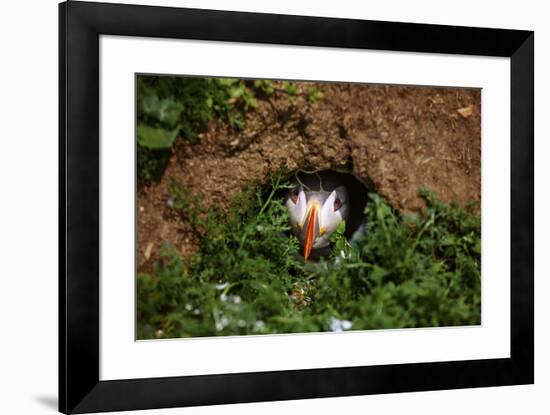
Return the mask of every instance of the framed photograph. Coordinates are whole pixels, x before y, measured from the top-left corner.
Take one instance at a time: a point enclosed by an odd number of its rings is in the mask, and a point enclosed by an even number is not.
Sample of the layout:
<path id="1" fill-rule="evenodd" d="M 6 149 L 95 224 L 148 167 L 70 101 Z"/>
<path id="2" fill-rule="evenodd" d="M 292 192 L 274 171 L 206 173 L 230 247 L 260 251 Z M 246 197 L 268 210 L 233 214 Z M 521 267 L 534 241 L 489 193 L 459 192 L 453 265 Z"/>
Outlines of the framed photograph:
<path id="1" fill-rule="evenodd" d="M 524 31 L 80 2 L 60 3 L 60 143 L 59 408 L 64 414 L 526 384 L 534 382 L 533 280 L 534 172 L 533 167 L 534 33 Z"/>

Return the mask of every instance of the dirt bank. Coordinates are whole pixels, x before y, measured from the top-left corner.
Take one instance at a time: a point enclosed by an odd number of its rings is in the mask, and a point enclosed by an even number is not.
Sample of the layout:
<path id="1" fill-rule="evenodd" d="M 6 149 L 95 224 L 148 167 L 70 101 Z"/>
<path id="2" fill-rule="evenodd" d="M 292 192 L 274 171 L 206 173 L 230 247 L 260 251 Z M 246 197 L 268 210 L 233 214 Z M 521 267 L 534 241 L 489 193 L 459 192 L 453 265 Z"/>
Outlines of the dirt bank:
<path id="1" fill-rule="evenodd" d="M 291 101 L 286 93 L 280 92 L 260 101 L 256 111 L 248 113 L 246 127 L 243 131 L 233 131 L 228 126 L 212 121 L 196 145 L 184 139 L 178 140 L 166 170 L 159 182 L 139 188 L 137 204 L 138 269 L 149 269 L 158 256 L 163 242 L 169 242 L 178 247 L 184 256 L 193 251 L 196 241 L 184 222 L 169 206 L 169 185 L 174 180 L 194 195 L 200 195 L 204 207 L 215 205 L 225 206 L 244 185 L 263 186 L 269 182 L 269 176 L 284 166 L 290 171 L 301 169 L 311 170 L 331 168 L 348 170 L 370 185 L 396 208 L 404 212 L 421 210 L 423 203 L 416 194 L 419 187 L 433 189 L 442 201 L 480 202 L 481 152 L 480 119 L 481 91 L 471 89 L 332 84 L 317 83 L 316 87 L 323 93 L 322 99 L 312 105 L 304 94 Z M 312 84 L 298 84 L 305 92 Z"/>

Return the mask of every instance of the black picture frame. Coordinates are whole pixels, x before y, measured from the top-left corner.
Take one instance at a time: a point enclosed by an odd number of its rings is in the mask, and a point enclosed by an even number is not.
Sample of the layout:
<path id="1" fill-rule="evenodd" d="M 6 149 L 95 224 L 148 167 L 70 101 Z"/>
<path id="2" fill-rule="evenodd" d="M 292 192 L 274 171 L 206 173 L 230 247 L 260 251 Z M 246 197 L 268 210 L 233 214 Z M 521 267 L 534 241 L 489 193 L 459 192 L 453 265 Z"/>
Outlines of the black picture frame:
<path id="1" fill-rule="evenodd" d="M 59 5 L 59 310 L 59 410 L 65 413 L 77 413 L 326 397 L 524 384 L 534 381 L 534 33 L 525 31 L 263 14 L 69 1 Z M 265 372 L 99 381 L 99 249 L 100 245 L 99 224 L 99 35 L 116 35 L 313 46 L 507 57 L 511 58 L 511 339 L 511 358 Z"/>

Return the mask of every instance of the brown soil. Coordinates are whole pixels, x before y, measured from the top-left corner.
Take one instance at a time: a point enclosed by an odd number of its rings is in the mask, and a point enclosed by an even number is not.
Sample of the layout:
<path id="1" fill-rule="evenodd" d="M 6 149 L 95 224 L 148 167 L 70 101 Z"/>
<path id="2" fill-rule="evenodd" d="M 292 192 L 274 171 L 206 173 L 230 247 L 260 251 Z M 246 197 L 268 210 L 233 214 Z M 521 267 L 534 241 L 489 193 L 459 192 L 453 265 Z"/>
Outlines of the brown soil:
<path id="1" fill-rule="evenodd" d="M 402 212 L 417 211 L 424 206 L 416 191 L 421 187 L 431 188 L 445 202 L 480 202 L 481 154 L 481 94 L 477 89 L 413 87 L 326 83 L 316 83 L 315 87 L 323 93 L 322 99 L 314 104 L 308 102 L 305 94 L 292 102 L 285 93 L 277 92 L 268 99 L 260 101 L 258 110 L 247 114 L 246 129 L 235 132 L 225 125 L 212 121 L 196 145 L 184 139 L 178 140 L 166 170 L 159 182 L 138 189 L 137 246 L 138 270 L 148 270 L 159 257 L 163 242 L 173 243 L 185 257 L 194 250 L 196 242 L 182 219 L 168 206 L 170 181 L 175 180 L 193 195 L 200 194 L 204 208 L 214 205 L 225 207 L 234 195 L 246 185 L 263 186 L 269 183 L 269 176 L 285 166 L 288 171 L 332 168 L 351 171 Z M 311 83 L 298 84 L 304 92 L 312 87 Z"/>

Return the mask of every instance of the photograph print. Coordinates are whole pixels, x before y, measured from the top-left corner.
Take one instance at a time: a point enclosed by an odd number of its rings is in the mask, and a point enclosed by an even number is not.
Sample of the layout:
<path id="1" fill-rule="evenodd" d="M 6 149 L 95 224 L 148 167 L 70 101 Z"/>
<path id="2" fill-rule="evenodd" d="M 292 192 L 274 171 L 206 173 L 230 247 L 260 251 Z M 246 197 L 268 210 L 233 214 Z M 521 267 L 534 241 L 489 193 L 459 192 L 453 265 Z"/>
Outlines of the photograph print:
<path id="1" fill-rule="evenodd" d="M 136 340 L 421 328 L 481 325 L 481 90 L 470 88 L 283 80 L 219 78 L 160 74 L 136 74 Z"/>

